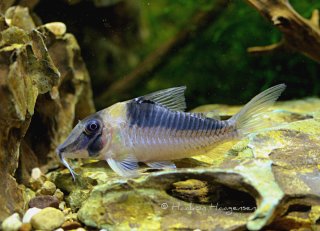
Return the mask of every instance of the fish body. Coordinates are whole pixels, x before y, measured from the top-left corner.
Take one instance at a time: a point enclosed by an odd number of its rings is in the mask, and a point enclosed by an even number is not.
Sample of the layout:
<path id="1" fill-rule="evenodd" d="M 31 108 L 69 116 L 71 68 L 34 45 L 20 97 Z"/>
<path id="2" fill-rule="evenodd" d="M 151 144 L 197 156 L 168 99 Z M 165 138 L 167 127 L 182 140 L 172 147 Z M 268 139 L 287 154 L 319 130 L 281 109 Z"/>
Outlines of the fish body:
<path id="1" fill-rule="evenodd" d="M 220 143 L 244 136 L 264 126 L 260 116 L 271 105 L 275 102 L 285 88 L 285 84 L 280 84 L 266 90 L 255 97 L 235 115 L 226 121 L 207 117 L 205 114 L 184 112 L 186 106 L 184 96 L 185 87 L 170 88 L 123 102 L 117 103 L 86 118 L 78 123 L 64 143 L 57 148 L 57 152 L 61 160 L 69 169 L 74 177 L 74 172 L 64 158 L 93 158 L 106 160 L 112 169 L 120 175 L 129 177 L 137 174 L 138 162 L 143 162 L 153 168 L 175 168 L 174 160 L 206 153 Z"/>

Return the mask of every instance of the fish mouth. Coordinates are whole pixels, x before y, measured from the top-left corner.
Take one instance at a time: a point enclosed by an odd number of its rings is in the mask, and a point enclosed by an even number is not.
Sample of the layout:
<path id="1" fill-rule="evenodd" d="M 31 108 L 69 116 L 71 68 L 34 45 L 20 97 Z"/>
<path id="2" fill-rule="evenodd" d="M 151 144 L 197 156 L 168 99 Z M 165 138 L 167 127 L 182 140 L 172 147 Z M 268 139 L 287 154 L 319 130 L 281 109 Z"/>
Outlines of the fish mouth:
<path id="1" fill-rule="evenodd" d="M 59 147 L 56 149 L 56 153 L 57 153 L 60 160 L 63 165 L 68 169 L 72 176 L 74 182 L 76 180 L 76 176 L 78 175 L 65 159 L 63 153 L 64 155 L 63 149 L 62 151 Z"/>

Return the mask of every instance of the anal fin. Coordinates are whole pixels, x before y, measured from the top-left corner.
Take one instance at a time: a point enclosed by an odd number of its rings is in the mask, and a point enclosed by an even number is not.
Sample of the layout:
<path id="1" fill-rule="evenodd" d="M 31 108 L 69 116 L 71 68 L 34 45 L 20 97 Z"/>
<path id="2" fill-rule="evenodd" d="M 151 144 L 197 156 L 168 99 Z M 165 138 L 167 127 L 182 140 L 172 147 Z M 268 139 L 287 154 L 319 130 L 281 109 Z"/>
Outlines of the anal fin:
<path id="1" fill-rule="evenodd" d="M 138 168 L 139 168 L 137 159 L 132 155 L 129 155 L 128 157 L 121 161 L 118 161 L 111 158 L 107 158 L 106 160 L 113 171 L 114 171 L 121 176 L 126 177 L 134 177 L 138 175 Z"/>
<path id="2" fill-rule="evenodd" d="M 174 163 L 170 161 L 160 161 L 158 162 L 147 162 L 146 164 L 150 167 L 156 169 L 175 169 L 176 167 Z"/>

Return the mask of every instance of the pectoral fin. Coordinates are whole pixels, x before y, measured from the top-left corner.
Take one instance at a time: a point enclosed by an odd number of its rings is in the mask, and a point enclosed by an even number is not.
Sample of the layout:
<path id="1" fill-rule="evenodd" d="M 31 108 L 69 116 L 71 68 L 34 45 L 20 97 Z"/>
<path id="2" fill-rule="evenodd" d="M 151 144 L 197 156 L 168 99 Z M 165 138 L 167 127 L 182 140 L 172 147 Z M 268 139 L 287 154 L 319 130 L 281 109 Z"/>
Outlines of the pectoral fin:
<path id="1" fill-rule="evenodd" d="M 174 163 L 170 161 L 160 161 L 158 162 L 151 162 L 145 163 L 150 167 L 156 169 L 175 169 L 176 167 Z"/>
<path id="2" fill-rule="evenodd" d="M 121 176 L 126 177 L 133 177 L 138 175 L 138 168 L 139 168 L 137 159 L 132 155 L 129 155 L 127 158 L 121 161 L 117 161 L 111 158 L 107 158 L 106 160 L 113 171 L 114 171 Z"/>

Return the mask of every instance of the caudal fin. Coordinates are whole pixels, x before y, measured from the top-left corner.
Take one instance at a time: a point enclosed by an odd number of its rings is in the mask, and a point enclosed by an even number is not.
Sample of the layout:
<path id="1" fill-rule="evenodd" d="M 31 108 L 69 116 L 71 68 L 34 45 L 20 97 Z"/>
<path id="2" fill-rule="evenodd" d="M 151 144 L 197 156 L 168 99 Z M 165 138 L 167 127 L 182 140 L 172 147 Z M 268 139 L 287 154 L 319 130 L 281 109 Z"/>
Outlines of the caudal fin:
<path id="1" fill-rule="evenodd" d="M 239 135 L 245 135 L 249 133 L 253 132 L 265 127 L 261 117 L 263 113 L 265 113 L 268 108 L 273 105 L 276 100 L 280 97 L 281 93 L 285 90 L 286 86 L 285 84 L 279 84 L 268 89 L 262 92 L 253 98 L 236 114 L 230 118 L 230 122 L 235 124 L 237 130 Z"/>

